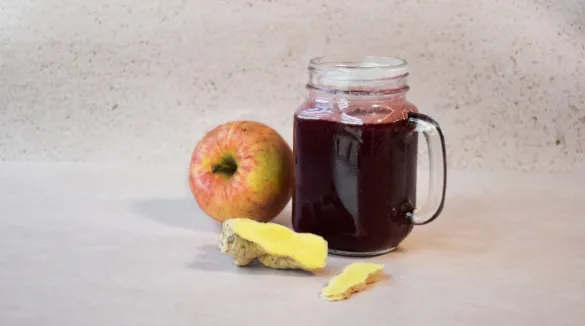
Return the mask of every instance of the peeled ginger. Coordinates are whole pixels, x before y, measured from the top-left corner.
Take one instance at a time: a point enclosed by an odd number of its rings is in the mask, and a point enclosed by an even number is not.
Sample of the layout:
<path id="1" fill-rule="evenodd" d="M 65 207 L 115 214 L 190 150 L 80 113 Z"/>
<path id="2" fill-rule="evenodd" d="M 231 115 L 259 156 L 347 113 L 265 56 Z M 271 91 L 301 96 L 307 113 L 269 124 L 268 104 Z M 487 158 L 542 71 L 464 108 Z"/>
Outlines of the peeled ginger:
<path id="1" fill-rule="evenodd" d="M 350 297 L 355 293 L 364 290 L 368 284 L 370 284 L 382 279 L 384 275 L 384 265 L 382 264 L 367 263 L 363 262 L 356 262 L 345 267 L 341 273 L 332 278 L 326 286 L 321 292 L 321 297 L 328 301 L 336 301 L 348 299 Z"/>
<path id="2" fill-rule="evenodd" d="M 221 251 L 230 255 L 233 259 L 236 266 L 246 266 L 256 259 L 266 267 L 278 269 L 300 269 L 308 271 L 316 271 L 324 268 L 327 264 L 328 244 L 322 237 L 308 233 L 297 233 L 287 227 L 274 223 L 264 223 L 245 218 L 234 218 L 223 222 L 219 246 Z"/>

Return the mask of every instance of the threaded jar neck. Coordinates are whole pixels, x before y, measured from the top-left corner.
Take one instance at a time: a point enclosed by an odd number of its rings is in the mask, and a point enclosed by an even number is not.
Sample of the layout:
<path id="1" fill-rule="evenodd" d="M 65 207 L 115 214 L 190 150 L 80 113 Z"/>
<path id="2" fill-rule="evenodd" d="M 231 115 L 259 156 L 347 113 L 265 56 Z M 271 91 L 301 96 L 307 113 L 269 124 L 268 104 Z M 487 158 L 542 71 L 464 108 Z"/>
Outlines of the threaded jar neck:
<path id="1" fill-rule="evenodd" d="M 403 59 L 392 57 L 364 56 L 325 56 L 315 58 L 310 60 L 308 68 L 309 72 L 309 81 L 306 86 L 313 91 L 336 94 L 361 95 L 372 95 L 376 96 L 385 95 L 403 94 L 408 91 L 409 87 L 407 82 L 408 72 L 407 61 Z"/>

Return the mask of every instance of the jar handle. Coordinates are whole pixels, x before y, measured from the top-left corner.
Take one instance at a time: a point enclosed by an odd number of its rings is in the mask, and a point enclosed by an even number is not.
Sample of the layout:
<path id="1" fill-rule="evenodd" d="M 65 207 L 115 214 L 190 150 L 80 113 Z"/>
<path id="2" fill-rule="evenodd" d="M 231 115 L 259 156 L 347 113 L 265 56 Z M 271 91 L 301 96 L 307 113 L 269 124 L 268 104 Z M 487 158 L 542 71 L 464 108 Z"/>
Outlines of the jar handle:
<path id="1" fill-rule="evenodd" d="M 447 179 L 446 152 L 445 142 L 443 133 L 438 123 L 429 116 L 419 113 L 410 112 L 408 115 L 409 126 L 414 127 L 416 132 L 422 133 L 425 138 L 428 150 L 429 164 L 429 174 L 428 195 L 421 208 L 415 209 L 413 213 L 409 213 L 409 218 L 412 224 L 417 225 L 423 225 L 431 222 L 437 218 L 443 210 L 445 199 Z M 439 147 L 441 155 L 438 153 Z"/>

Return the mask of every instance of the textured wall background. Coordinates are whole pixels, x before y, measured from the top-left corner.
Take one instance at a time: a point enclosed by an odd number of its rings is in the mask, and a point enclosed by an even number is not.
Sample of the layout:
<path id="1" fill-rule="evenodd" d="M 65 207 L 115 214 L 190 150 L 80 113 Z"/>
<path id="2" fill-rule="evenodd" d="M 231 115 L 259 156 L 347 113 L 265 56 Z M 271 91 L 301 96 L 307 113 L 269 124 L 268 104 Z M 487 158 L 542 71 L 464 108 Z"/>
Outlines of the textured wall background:
<path id="1" fill-rule="evenodd" d="M 345 51 L 406 57 L 411 63 L 411 100 L 442 123 L 447 135 L 451 167 L 533 170 L 561 170 L 582 168 L 585 156 L 585 0 L 438 1 L 352 0 L 321 1 L 313 0 L 159 0 L 1 0 L 0 9 L 0 160 L 18 161 L 169 162 L 187 161 L 193 146 L 205 131 L 222 122 L 234 119 L 256 119 L 272 125 L 291 141 L 292 113 L 303 97 L 306 61 L 313 56 Z"/>

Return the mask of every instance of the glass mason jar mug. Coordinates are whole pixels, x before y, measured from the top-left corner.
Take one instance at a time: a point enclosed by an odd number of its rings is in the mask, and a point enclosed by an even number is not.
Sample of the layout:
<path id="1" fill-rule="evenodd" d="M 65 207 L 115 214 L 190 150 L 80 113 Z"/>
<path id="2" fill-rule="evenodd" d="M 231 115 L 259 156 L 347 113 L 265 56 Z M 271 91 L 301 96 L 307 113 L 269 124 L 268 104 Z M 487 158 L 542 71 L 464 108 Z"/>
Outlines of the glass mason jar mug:
<path id="1" fill-rule="evenodd" d="M 431 118 L 418 112 L 416 106 L 407 101 L 407 62 L 403 59 L 388 57 L 367 57 L 349 58 L 321 57 L 310 61 L 309 67 L 308 98 L 295 112 L 293 149 L 295 160 L 295 184 L 293 192 L 292 222 L 295 231 L 318 234 L 327 240 L 331 254 L 363 256 L 381 254 L 394 250 L 412 230 L 414 225 L 426 224 L 438 217 L 444 206 L 446 186 L 446 161 L 444 137 L 438 123 Z M 426 201 L 422 207 L 416 208 L 418 134 L 423 134 L 428 146 L 430 179 Z"/>

